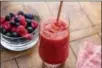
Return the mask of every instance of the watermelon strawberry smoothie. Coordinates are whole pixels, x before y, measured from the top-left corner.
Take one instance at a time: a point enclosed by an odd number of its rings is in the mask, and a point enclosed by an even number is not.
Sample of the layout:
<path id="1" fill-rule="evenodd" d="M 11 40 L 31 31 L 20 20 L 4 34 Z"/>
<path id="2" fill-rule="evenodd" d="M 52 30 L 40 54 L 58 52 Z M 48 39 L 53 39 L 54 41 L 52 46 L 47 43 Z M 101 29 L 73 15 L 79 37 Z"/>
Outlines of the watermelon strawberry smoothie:
<path id="1" fill-rule="evenodd" d="M 69 52 L 69 33 L 68 26 L 68 22 L 63 21 L 65 20 L 60 19 L 58 23 L 56 23 L 56 18 L 51 18 L 45 21 L 42 21 L 40 25 L 40 40 L 39 53 L 42 60 L 47 63 L 52 64 L 57 64 L 64 63 L 68 56 Z"/>

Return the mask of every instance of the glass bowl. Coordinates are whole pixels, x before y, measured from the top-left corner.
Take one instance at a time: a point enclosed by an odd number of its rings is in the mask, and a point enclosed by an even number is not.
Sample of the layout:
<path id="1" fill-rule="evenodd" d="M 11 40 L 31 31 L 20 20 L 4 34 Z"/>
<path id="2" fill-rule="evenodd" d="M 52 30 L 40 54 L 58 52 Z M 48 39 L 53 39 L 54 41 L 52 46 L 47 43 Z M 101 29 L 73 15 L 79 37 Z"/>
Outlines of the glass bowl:
<path id="1" fill-rule="evenodd" d="M 20 51 L 28 49 L 32 47 L 37 43 L 38 39 L 38 36 L 39 32 L 38 34 L 39 30 L 39 26 L 30 34 L 33 35 L 31 37 L 32 39 L 31 40 L 27 39 L 26 39 L 23 37 L 9 37 L 1 33 L 1 43 L 3 47 L 13 51 Z M 40 17 L 36 11 L 35 9 L 34 12 L 35 14 L 33 15 L 35 15 L 39 18 L 35 19 L 38 23 L 38 25 L 39 25 L 40 19 Z"/>

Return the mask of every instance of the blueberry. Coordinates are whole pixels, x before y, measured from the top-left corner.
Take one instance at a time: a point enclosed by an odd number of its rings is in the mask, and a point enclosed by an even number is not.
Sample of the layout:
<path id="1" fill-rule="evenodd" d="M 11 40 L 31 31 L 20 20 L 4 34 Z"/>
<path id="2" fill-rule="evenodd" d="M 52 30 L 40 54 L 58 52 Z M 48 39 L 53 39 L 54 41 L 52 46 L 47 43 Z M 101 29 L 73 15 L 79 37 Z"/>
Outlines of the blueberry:
<path id="1" fill-rule="evenodd" d="M 26 14 L 24 14 L 25 18 L 27 18 L 29 16 Z"/>
<path id="2" fill-rule="evenodd" d="M 33 15 L 32 14 L 28 14 L 29 19 L 33 19 Z"/>
<path id="3" fill-rule="evenodd" d="M 3 27 L 1 25 L 0 28 L 0 33 L 2 31 Z"/>
<path id="4" fill-rule="evenodd" d="M 15 25 L 15 23 L 13 20 L 11 21 L 10 22 L 11 25 Z"/>
<path id="5" fill-rule="evenodd" d="M 38 16 L 34 15 L 34 20 L 36 21 L 40 21 L 40 18 Z"/>
<path id="6" fill-rule="evenodd" d="M 13 37 L 18 37 L 18 34 L 16 32 L 12 32 L 11 35 Z"/>
<path id="7" fill-rule="evenodd" d="M 5 18 L 6 21 L 10 21 L 11 18 L 10 15 L 7 15 Z"/>
<path id="8" fill-rule="evenodd" d="M 11 37 L 11 33 L 9 32 L 7 32 L 6 35 L 7 36 Z"/>
<path id="9" fill-rule="evenodd" d="M 19 11 L 18 14 L 19 15 L 24 15 L 24 12 L 23 11 Z"/>
<path id="10" fill-rule="evenodd" d="M 33 32 L 33 28 L 31 27 L 27 27 L 28 32 L 31 33 Z"/>
<path id="11" fill-rule="evenodd" d="M 15 26 L 19 26 L 20 24 L 21 23 L 17 22 L 16 21 Z"/>
<path id="12" fill-rule="evenodd" d="M 33 19 L 33 15 L 31 14 L 25 14 L 24 16 L 26 17 L 24 18 Z"/>
<path id="13" fill-rule="evenodd" d="M 15 16 L 13 13 L 9 13 L 9 14 L 11 17 L 11 18 Z"/>
<path id="14" fill-rule="evenodd" d="M 16 21 L 14 22 L 19 22 L 19 18 L 17 17 L 16 16 L 14 20 Z"/>
<path id="15" fill-rule="evenodd" d="M 27 25 L 31 25 L 31 20 L 30 19 L 26 19 Z"/>
<path id="16" fill-rule="evenodd" d="M 2 28 L 1 30 L 2 34 L 6 34 L 6 29 Z"/>

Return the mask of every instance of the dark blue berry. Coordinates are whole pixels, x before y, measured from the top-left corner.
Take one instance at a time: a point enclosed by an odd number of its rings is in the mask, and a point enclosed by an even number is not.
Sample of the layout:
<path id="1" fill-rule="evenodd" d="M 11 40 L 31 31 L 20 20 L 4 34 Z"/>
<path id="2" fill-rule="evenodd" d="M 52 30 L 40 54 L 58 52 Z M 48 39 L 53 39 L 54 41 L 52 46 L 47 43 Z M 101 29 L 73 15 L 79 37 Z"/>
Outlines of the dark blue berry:
<path id="1" fill-rule="evenodd" d="M 7 36 L 11 37 L 11 33 L 9 32 L 7 32 L 6 35 Z"/>
<path id="2" fill-rule="evenodd" d="M 34 20 L 36 21 L 40 21 L 40 18 L 38 16 L 34 15 Z"/>
<path id="3" fill-rule="evenodd" d="M 28 32 L 31 33 L 33 32 L 33 28 L 31 27 L 27 27 Z"/>
<path id="4" fill-rule="evenodd" d="M 30 19 L 26 19 L 27 25 L 31 25 L 31 20 Z"/>
<path id="5" fill-rule="evenodd" d="M 11 18 L 15 16 L 13 13 L 9 13 L 9 14 L 11 17 Z"/>
<path id="6" fill-rule="evenodd" d="M 17 22 L 16 21 L 15 26 L 19 26 L 20 24 L 21 23 Z"/>
<path id="7" fill-rule="evenodd" d="M 19 11 L 18 14 L 19 15 L 24 15 L 24 12 L 23 11 Z"/>
<path id="8" fill-rule="evenodd" d="M 15 23 L 13 20 L 11 21 L 10 22 L 11 25 L 15 25 Z"/>
<path id="9" fill-rule="evenodd" d="M 33 19 L 33 15 L 31 14 L 25 14 L 24 16 L 26 17 L 24 18 Z"/>
<path id="10" fill-rule="evenodd" d="M 17 17 L 16 16 L 14 20 L 16 21 L 14 22 L 19 22 L 19 18 Z"/>
<path id="11" fill-rule="evenodd" d="M 1 28 L 2 34 L 6 34 L 6 29 L 2 28 L 2 30 Z"/>
<path id="12" fill-rule="evenodd" d="M 2 31 L 3 27 L 1 25 L 0 28 L 0 33 Z"/>
<path id="13" fill-rule="evenodd" d="M 10 21 L 11 18 L 10 15 L 7 15 L 5 18 L 6 21 Z"/>
<path id="14" fill-rule="evenodd" d="M 26 14 L 24 14 L 25 18 L 27 18 L 29 16 Z"/>
<path id="15" fill-rule="evenodd" d="M 12 32 L 11 35 L 13 37 L 18 37 L 18 34 L 16 32 Z"/>

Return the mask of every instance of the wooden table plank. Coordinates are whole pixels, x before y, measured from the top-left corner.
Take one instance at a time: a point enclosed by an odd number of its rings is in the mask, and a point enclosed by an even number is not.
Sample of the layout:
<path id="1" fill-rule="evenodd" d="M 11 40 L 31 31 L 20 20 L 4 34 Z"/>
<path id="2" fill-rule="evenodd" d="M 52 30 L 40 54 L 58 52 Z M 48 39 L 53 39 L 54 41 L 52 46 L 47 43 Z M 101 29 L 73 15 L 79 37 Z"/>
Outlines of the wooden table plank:
<path id="1" fill-rule="evenodd" d="M 72 41 L 82 38 L 92 35 L 96 34 L 101 32 L 101 24 L 98 24 L 98 25 L 84 29 L 83 29 L 76 31 L 71 32 L 70 37 L 70 41 Z"/>
<path id="2" fill-rule="evenodd" d="M 1 53 L 1 62 L 9 61 L 10 60 L 18 57 L 23 55 L 27 55 L 25 54 L 29 55 L 33 48 L 25 51 L 17 52 L 11 51 L 4 49 Z"/>
<path id="3" fill-rule="evenodd" d="M 38 46 L 36 46 L 31 52 L 32 54 L 19 57 L 20 58 L 16 58 L 17 62 L 19 66 L 19 68 L 32 68 L 33 65 L 33 68 L 41 68 L 42 66 L 41 60 L 38 54 Z"/>
<path id="4" fill-rule="evenodd" d="M 41 19 L 47 19 L 49 17 L 53 16 L 47 6 L 45 2 L 24 2 L 24 6 L 26 10 L 26 11 L 31 12 L 32 10 L 32 13 L 35 8 L 37 12 L 38 12 L 41 17 Z"/>
<path id="5" fill-rule="evenodd" d="M 98 34 L 84 38 L 71 42 L 71 46 L 73 49 L 77 57 L 78 55 L 78 53 L 80 49 L 80 47 L 82 47 L 85 41 L 89 40 L 93 42 L 92 43 L 99 45 L 101 45 L 101 39 L 99 35 Z"/>
<path id="6" fill-rule="evenodd" d="M 37 46 L 31 51 L 32 53 L 32 54 L 19 57 L 20 58 L 16 58 L 17 62 L 19 66 L 19 68 L 33 68 L 31 67 L 36 68 L 41 68 L 42 66 L 42 62 L 38 54 L 38 46 Z"/>
<path id="7" fill-rule="evenodd" d="M 2 17 L 4 15 L 6 15 L 10 12 L 16 13 L 20 10 L 24 10 L 23 6 L 23 2 L 1 2 L 1 13 Z"/>
<path id="8" fill-rule="evenodd" d="M 101 32 L 99 34 L 102 38 Z"/>
<path id="9" fill-rule="evenodd" d="M 74 54 L 72 49 L 70 47 L 69 51 L 69 55 L 67 60 L 65 64 L 62 68 L 76 68 L 76 58 L 75 54 Z"/>
<path id="10" fill-rule="evenodd" d="M 1 63 L 1 68 L 18 68 L 17 63 L 16 64 L 15 60 L 11 60 L 3 63 Z"/>
<path id="11" fill-rule="evenodd" d="M 33 51 L 31 55 L 22 56 L 18 58 L 16 58 L 17 62 L 19 66 L 19 68 L 42 68 L 42 61 L 39 56 L 38 51 L 38 46 L 34 49 L 33 50 Z M 74 54 L 73 53 L 71 49 L 70 49 L 69 53 L 70 52 L 68 59 L 65 64 L 62 68 L 75 68 L 76 59 Z"/>
<path id="12" fill-rule="evenodd" d="M 73 31 L 78 30 L 84 28 L 92 26 L 91 25 L 87 17 L 83 12 L 80 7 L 80 5 L 76 2 L 64 2 L 62 10 L 61 17 L 64 17 L 67 21 L 69 16 L 71 26 L 70 24 L 70 30 Z M 59 2 L 47 2 L 48 6 L 50 10 L 50 12 L 51 10 L 54 15 L 55 17 L 57 14 L 58 10 Z"/>
<path id="13" fill-rule="evenodd" d="M 101 23 L 101 2 L 80 2 L 80 4 L 82 8 L 90 20 L 93 25 L 95 25 Z"/>

